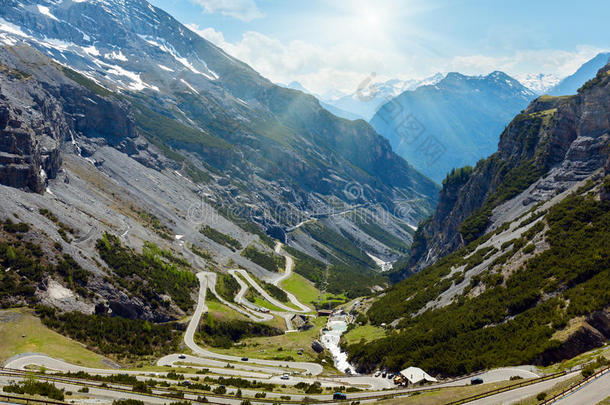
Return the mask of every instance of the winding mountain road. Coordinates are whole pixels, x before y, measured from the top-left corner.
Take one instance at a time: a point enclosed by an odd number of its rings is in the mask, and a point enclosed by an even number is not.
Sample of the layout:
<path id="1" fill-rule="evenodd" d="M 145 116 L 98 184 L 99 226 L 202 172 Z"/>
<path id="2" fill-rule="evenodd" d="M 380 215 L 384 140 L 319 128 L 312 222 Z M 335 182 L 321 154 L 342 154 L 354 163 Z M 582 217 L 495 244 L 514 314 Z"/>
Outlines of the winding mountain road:
<path id="1" fill-rule="evenodd" d="M 238 363 L 244 363 L 240 357 L 215 353 L 205 349 L 196 344 L 194 340 L 194 336 L 200 321 L 201 316 L 207 309 L 207 305 L 205 304 L 206 294 L 208 287 L 208 278 L 206 272 L 201 272 L 197 274 L 200 283 L 200 287 L 197 307 L 190 321 L 184 336 L 185 345 L 195 354 L 202 357 L 217 359 Z M 321 365 L 315 363 L 282 361 L 255 359 L 249 359 L 248 363 L 253 364 L 257 364 L 276 367 L 285 367 L 303 370 L 305 374 L 309 374 L 314 376 L 322 373 L 323 369 Z"/>
<path id="2" fill-rule="evenodd" d="M 239 304 L 244 305 L 245 309 L 226 300 L 217 293 L 215 287 L 217 278 L 217 274 L 212 272 L 203 272 L 204 276 L 208 278 L 208 288 L 219 301 L 226 306 L 257 322 L 263 322 L 273 320 L 273 315 L 263 313 L 253 310 L 249 311 L 249 306 L 245 303 L 250 303 L 243 298 L 248 288 L 247 284 L 237 278 L 237 280 L 240 285 L 240 290 L 234 300 Z"/>
<path id="3" fill-rule="evenodd" d="M 313 312 L 312 308 L 309 307 L 303 304 L 291 293 L 285 290 L 281 287 L 281 283 L 292 275 L 292 273 L 294 266 L 294 261 L 292 257 L 282 251 L 282 243 L 278 242 L 277 243 L 274 249 L 277 254 L 281 254 L 285 257 L 286 263 L 285 270 L 283 274 L 279 277 L 274 279 L 271 283 L 276 286 L 283 289 L 292 304 L 300 309 L 299 313 L 300 312 Z"/>

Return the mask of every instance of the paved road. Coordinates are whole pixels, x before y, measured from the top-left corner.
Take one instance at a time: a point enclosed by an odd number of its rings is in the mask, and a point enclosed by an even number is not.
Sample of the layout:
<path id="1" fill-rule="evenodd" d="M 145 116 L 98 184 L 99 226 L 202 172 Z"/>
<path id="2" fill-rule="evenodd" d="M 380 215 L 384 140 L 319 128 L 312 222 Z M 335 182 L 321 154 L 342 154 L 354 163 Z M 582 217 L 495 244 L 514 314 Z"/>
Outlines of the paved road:
<path id="1" fill-rule="evenodd" d="M 89 387 L 88 396 L 95 397 L 94 404 L 98 401 L 105 403 L 111 403 L 115 400 L 120 399 L 132 399 L 141 401 L 147 404 L 168 404 L 176 401 L 172 399 L 140 394 L 121 391 L 114 391 L 109 389 Z M 83 386 L 75 382 L 75 383 L 54 382 L 55 387 L 69 391 L 75 392 Z M 207 397 L 217 403 L 228 404 L 240 404 L 241 400 L 237 399 L 217 398 L 212 394 L 208 394 Z M 0 385 L 7 385 L 13 381 L 22 381 L 23 378 L 11 376 L 0 376 Z M 195 395 L 186 394 L 185 399 L 195 400 Z M 83 403 L 90 403 L 90 401 L 83 401 Z M 153 388 L 153 393 L 160 394 L 154 390 Z"/>
<path id="2" fill-rule="evenodd" d="M 577 375 L 579 372 L 573 372 L 564 376 L 525 387 L 512 390 L 468 403 L 470 405 L 487 405 L 512 404 L 550 389 L 558 383 L 564 381 Z"/>
<path id="3" fill-rule="evenodd" d="M 286 265 L 284 273 L 279 277 L 274 279 L 271 283 L 276 286 L 282 288 L 287 295 L 291 303 L 297 307 L 300 308 L 301 312 L 311 312 L 313 309 L 301 303 L 293 294 L 289 292 L 284 290 L 281 286 L 281 282 L 285 280 L 291 276 L 294 266 L 294 260 L 290 255 L 283 253 L 282 248 L 282 244 L 278 241 L 275 247 L 275 252 L 278 254 L 283 254 L 286 260 Z"/>
<path id="4" fill-rule="evenodd" d="M 610 371 L 601 377 L 597 378 L 566 397 L 559 400 L 553 403 L 555 405 L 572 405 L 593 404 L 597 404 L 610 396 Z"/>
<path id="5" fill-rule="evenodd" d="M 541 377 L 540 375 L 530 370 L 533 368 L 529 366 L 522 366 L 520 367 L 508 367 L 495 369 L 463 378 L 457 379 L 451 382 L 442 384 L 445 386 L 453 386 L 470 385 L 471 378 L 478 377 L 483 379 L 484 383 L 490 383 L 510 380 L 511 377 L 518 376 L 524 379 Z"/>
<path id="6" fill-rule="evenodd" d="M 245 316 L 257 322 L 262 322 L 272 320 L 273 316 L 270 314 L 266 314 L 255 311 L 250 311 L 227 301 L 218 294 L 215 289 L 217 274 L 212 272 L 206 272 L 204 273 L 208 280 L 208 287 L 212 293 L 220 302 Z M 247 284 L 237 278 L 236 279 L 240 285 L 240 290 L 235 298 L 235 302 L 245 305 L 247 301 L 242 298 L 248 288 Z"/>
<path id="7" fill-rule="evenodd" d="M 184 340 L 185 344 L 198 356 L 224 360 L 232 362 L 242 362 L 241 357 L 215 353 L 200 347 L 194 341 L 194 336 L 201 317 L 204 311 L 208 311 L 205 302 L 207 287 L 207 276 L 205 272 L 201 272 L 197 274 L 200 283 L 199 297 L 196 310 L 191 319 L 185 333 Z M 250 359 L 249 363 L 265 365 L 277 367 L 287 367 L 295 369 L 302 369 L 308 374 L 315 375 L 319 375 L 323 370 L 322 366 L 316 363 L 300 362 L 277 361 L 273 360 Z"/>
<path id="8" fill-rule="evenodd" d="M 287 312 L 310 312 L 307 310 L 297 310 L 289 307 L 274 298 L 265 290 L 252 278 L 248 272 L 242 269 L 236 269 L 232 270 L 229 270 L 229 272 L 232 276 L 238 280 L 241 276 L 266 300 L 275 306 Z"/>

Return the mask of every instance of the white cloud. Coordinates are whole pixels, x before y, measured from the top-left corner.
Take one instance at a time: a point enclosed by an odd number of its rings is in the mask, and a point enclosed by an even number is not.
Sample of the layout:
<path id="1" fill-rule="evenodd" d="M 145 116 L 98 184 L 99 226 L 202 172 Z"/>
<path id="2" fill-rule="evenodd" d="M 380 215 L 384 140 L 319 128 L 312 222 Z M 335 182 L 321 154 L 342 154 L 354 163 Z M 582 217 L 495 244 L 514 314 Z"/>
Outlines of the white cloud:
<path id="1" fill-rule="evenodd" d="M 238 59 L 247 63 L 264 76 L 276 83 L 289 83 L 297 80 L 307 89 L 317 94 L 322 94 L 334 89 L 350 94 L 355 92 L 359 84 L 373 72 L 377 72 L 376 81 L 384 81 L 392 78 L 407 79 L 421 79 L 438 72 L 457 71 L 469 75 L 486 74 L 495 70 L 501 70 L 513 76 L 522 76 L 529 73 L 553 74 L 561 78 L 571 74 L 585 62 L 603 50 L 588 46 L 579 47 L 573 51 L 549 49 L 543 50 L 524 50 L 501 56 L 491 56 L 479 54 L 446 57 L 423 55 L 406 55 L 398 49 L 382 49 L 355 41 L 348 41 L 326 46 L 320 46 L 300 40 L 284 42 L 258 32 L 246 31 L 238 42 L 228 42 L 222 33 L 212 28 L 201 29 L 196 25 L 190 23 L 189 28 Z"/>
<path id="2" fill-rule="evenodd" d="M 514 75 L 523 75 L 529 73 L 542 73 L 553 74 L 563 78 L 573 73 L 583 64 L 604 50 L 599 48 L 588 46 L 580 46 L 574 51 L 550 49 L 517 51 L 510 55 L 494 57 L 477 54 L 473 55 L 453 57 L 449 64 L 450 70 L 470 74 L 477 74 L 489 72 L 496 70 L 501 70 Z"/>
<path id="3" fill-rule="evenodd" d="M 264 76 L 276 83 L 289 83 L 293 81 L 298 81 L 306 88 L 316 93 L 323 93 L 332 88 L 351 93 L 357 89 L 358 84 L 372 72 L 384 72 L 382 61 L 388 62 L 394 60 L 399 64 L 404 62 L 401 56 L 384 54 L 383 52 L 354 44 L 345 43 L 326 47 L 319 47 L 301 40 L 285 43 L 260 33 L 251 31 L 245 33 L 238 42 L 232 43 L 225 40 L 223 33 L 212 28 L 199 29 L 195 24 L 188 24 L 189 28 L 203 37 L 221 48 L 234 57 L 247 63 Z"/>
<path id="4" fill-rule="evenodd" d="M 213 14 L 218 13 L 244 21 L 251 21 L 255 19 L 263 17 L 264 15 L 257 6 L 254 0 L 190 0 L 202 6 L 205 13 Z"/>

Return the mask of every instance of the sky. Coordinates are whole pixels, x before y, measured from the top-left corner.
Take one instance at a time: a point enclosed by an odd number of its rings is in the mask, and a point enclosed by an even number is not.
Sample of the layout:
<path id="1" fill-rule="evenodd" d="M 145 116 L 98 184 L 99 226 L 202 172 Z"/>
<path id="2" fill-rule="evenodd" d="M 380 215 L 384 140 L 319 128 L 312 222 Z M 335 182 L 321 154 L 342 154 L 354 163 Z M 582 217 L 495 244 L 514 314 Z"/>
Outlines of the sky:
<path id="1" fill-rule="evenodd" d="M 335 90 L 352 94 L 361 82 L 374 72 L 377 82 L 389 79 L 421 79 L 439 72 L 457 71 L 469 75 L 486 74 L 499 69 L 518 78 L 524 75 L 542 73 L 565 77 L 601 51 L 610 51 L 610 2 L 606 0 L 485 0 L 311 0 L 305 1 L 283 0 L 148 0 L 154 5 L 168 12 L 194 31 L 248 64 L 270 80 L 284 85 L 296 80 L 315 94 L 330 94 Z"/>

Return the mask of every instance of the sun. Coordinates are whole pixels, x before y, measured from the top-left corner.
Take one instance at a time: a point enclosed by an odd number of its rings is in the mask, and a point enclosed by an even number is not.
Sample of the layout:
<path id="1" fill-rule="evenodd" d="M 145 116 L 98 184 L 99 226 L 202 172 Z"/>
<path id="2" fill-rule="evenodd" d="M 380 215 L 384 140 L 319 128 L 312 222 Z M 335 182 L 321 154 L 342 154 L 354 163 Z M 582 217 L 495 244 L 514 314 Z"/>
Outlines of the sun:
<path id="1" fill-rule="evenodd" d="M 382 10 L 372 7 L 367 8 L 363 9 L 358 13 L 360 22 L 364 25 L 365 28 L 372 29 L 376 30 L 381 28 L 383 24 L 384 20 Z"/>

